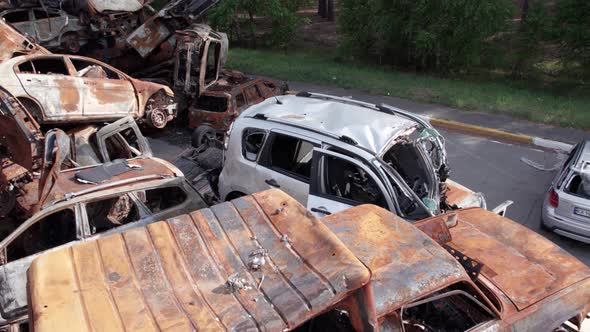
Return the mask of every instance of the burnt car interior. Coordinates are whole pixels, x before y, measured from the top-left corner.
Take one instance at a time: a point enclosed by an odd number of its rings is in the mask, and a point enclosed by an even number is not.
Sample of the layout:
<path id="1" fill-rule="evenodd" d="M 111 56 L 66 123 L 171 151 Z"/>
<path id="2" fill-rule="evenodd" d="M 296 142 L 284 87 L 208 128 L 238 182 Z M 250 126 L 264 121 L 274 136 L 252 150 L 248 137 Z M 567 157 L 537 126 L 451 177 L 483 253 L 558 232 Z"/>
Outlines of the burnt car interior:
<path id="1" fill-rule="evenodd" d="M 76 240 L 77 236 L 76 227 L 76 218 L 73 210 L 69 209 L 65 209 L 53 213 L 39 220 L 28 228 L 7 246 L 5 255 L 7 261 L 3 263 L 8 263 L 55 247 Z"/>
<path id="2" fill-rule="evenodd" d="M 114 197 L 93 202 L 86 204 L 86 210 L 89 217 L 89 223 L 91 234 L 100 233 L 111 229 L 140 219 L 140 213 L 137 206 L 128 194 L 122 196 Z"/>
<path id="3" fill-rule="evenodd" d="M 325 156 L 323 159 L 323 168 L 324 174 L 323 178 L 322 193 L 331 196 L 341 199 L 353 205 L 364 204 L 372 204 L 388 208 L 385 198 L 376 183 L 363 169 L 348 161 L 343 159 L 331 156 Z"/>
<path id="4" fill-rule="evenodd" d="M 117 73 L 113 71 L 108 68 L 104 67 L 92 62 L 79 59 L 71 58 L 70 59 L 75 68 L 78 73 L 77 74 L 78 77 L 88 78 L 105 79 L 115 79 L 117 80 L 122 78 Z"/>
<path id="5" fill-rule="evenodd" d="M 455 285 L 432 294 L 428 297 L 424 299 L 402 307 L 400 314 L 400 319 L 403 325 L 405 331 L 412 332 L 416 331 L 439 332 L 446 331 L 453 332 L 466 331 L 476 326 L 495 319 L 495 314 L 474 295 L 474 293 L 465 291 L 470 288 L 463 285 Z"/>
<path id="6" fill-rule="evenodd" d="M 219 59 L 221 52 L 221 44 L 217 42 L 211 41 L 209 45 L 207 56 L 207 66 L 205 76 L 205 84 L 209 84 L 216 80 L 218 71 L 219 61 L 216 61 Z"/>
<path id="7" fill-rule="evenodd" d="M 432 186 L 426 174 L 429 174 L 428 170 L 415 144 L 408 140 L 403 140 L 394 145 L 383 157 L 383 159 L 389 166 L 393 167 L 404 180 L 409 187 L 416 193 L 418 197 L 422 199 L 426 197 L 430 194 Z"/>
<path id="8" fill-rule="evenodd" d="M 226 112 L 228 107 L 228 99 L 225 97 L 220 97 L 203 95 L 196 99 L 194 106 L 195 107 L 201 110 L 205 110 L 209 112 L 220 112 L 218 113 Z"/>
<path id="9" fill-rule="evenodd" d="M 285 172 L 299 178 L 309 181 L 311 171 L 312 155 L 314 146 L 311 143 L 301 139 L 281 134 L 274 134 L 270 143 L 271 144 L 267 161 L 271 168 L 281 172 Z"/>
<path id="10" fill-rule="evenodd" d="M 57 58 L 54 57 L 50 58 L 42 58 L 29 61 L 23 63 L 18 66 L 19 71 L 22 73 L 30 73 L 44 75 L 69 75 L 69 72 L 63 58 L 59 57 Z"/>

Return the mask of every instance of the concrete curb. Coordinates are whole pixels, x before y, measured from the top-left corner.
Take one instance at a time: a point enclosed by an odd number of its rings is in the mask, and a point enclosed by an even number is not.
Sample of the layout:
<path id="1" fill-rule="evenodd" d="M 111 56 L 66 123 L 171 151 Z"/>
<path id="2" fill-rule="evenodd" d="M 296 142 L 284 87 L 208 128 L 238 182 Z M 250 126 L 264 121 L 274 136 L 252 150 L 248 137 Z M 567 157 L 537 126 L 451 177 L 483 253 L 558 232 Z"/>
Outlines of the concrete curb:
<path id="1" fill-rule="evenodd" d="M 499 139 L 517 143 L 533 145 L 541 148 L 566 152 L 572 151 L 573 145 L 566 143 L 546 139 L 522 134 L 512 133 L 496 129 L 462 123 L 433 117 L 428 117 L 429 121 L 433 126 L 445 129 L 463 132 L 480 136 Z"/>

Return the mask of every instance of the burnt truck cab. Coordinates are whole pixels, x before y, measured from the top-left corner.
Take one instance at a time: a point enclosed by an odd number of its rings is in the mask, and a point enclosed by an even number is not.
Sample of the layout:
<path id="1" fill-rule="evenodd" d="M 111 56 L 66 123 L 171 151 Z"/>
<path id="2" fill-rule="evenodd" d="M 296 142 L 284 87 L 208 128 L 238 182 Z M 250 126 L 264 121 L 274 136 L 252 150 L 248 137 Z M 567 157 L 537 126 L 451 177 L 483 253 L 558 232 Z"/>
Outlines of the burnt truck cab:
<path id="1" fill-rule="evenodd" d="M 70 246 L 77 242 L 81 242 L 171 217 L 207 206 L 199 194 L 185 179 L 183 175 L 177 168 L 165 161 L 155 158 L 137 158 L 128 160 L 119 160 L 105 164 L 60 171 L 54 176 L 50 188 L 43 197 L 39 211 L 3 238 L 0 247 L 0 329 L 27 320 L 26 272 L 33 259 L 46 252 Z"/>
<path id="2" fill-rule="evenodd" d="M 381 208 L 371 205 L 358 206 L 318 220 L 296 201 L 281 191 L 274 189 L 235 199 L 216 206 L 48 253 L 36 259 L 28 271 L 28 293 L 30 300 L 30 327 L 37 332 L 67 329 L 81 331 L 165 330 L 173 327 L 178 330 L 365 331 L 550 331 L 569 319 L 576 320 L 587 313 L 590 290 L 590 272 L 587 267 L 549 242 L 536 242 L 571 267 L 561 274 L 560 282 L 549 284 L 534 275 L 540 270 L 526 269 L 519 273 L 520 280 L 513 287 L 524 286 L 529 277 L 542 282 L 536 291 L 491 287 L 474 270 L 474 262 L 456 251 L 470 234 L 453 233 L 448 226 L 453 226 L 462 232 L 461 223 L 470 223 L 474 215 L 458 213 L 458 220 L 430 219 L 414 225 Z M 514 294 L 536 293 L 528 308 L 514 310 L 514 304 L 523 300 Z M 483 256 L 509 253 L 511 248 L 500 248 Z M 498 283 L 508 276 L 494 266 Z M 528 264 L 551 269 L 545 260 Z M 530 241 L 532 232 L 522 229 L 521 233 Z M 494 240 L 511 242 L 490 234 Z M 504 218 L 502 224 L 514 223 Z"/>

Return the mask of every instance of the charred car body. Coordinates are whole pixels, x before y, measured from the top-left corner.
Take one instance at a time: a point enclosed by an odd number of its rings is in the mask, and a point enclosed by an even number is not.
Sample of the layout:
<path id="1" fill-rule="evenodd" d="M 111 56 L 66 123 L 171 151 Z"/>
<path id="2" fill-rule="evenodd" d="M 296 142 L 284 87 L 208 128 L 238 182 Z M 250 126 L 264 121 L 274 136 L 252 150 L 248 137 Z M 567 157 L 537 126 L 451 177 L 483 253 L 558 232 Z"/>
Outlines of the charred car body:
<path id="1" fill-rule="evenodd" d="M 504 218 L 478 208 L 454 212 L 454 222 L 446 215 L 423 221 L 415 226 L 385 210 L 371 205 L 358 206 L 318 220 L 296 201 L 278 190 L 269 190 L 198 211 L 49 253 L 35 260 L 28 273 L 32 330 L 40 332 L 67 328 L 81 331 L 104 330 L 112 331 L 163 330 L 173 327 L 179 330 L 364 331 L 552 331 L 568 320 L 578 325 L 589 309 L 590 270 L 575 258 L 533 232 Z M 495 248 L 492 252 L 477 249 L 468 238 L 452 230 L 464 227 L 477 232 Z M 543 247 L 543 252 L 528 251 L 514 234 L 497 233 L 497 227 L 515 231 Z M 512 275 L 506 264 L 500 265 L 502 255 L 516 259 L 525 268 L 520 275 Z M 476 258 L 486 263 L 479 274 L 473 269 Z M 528 278 L 534 278 L 539 287 L 532 290 Z M 542 272 L 554 274 L 555 278 L 544 279 Z M 474 256 L 459 253 L 457 247 Z"/>
<path id="2" fill-rule="evenodd" d="M 7 10 L 0 13 L 0 17 L 10 24 L 21 33 L 31 38 L 37 43 L 53 51 L 60 51 L 70 53 L 77 53 L 80 49 L 81 45 L 85 44 L 88 38 L 77 17 L 69 15 L 65 11 L 59 10 L 36 7 L 37 8 L 27 8 Z"/>
<path id="3" fill-rule="evenodd" d="M 128 229 L 197 209 L 207 207 L 201 197 L 185 179 L 180 171 L 170 164 L 157 158 L 137 158 L 128 160 L 120 160 L 99 165 L 54 172 L 50 187 L 46 189 L 40 210 L 14 230 L 0 243 L 0 249 L 3 253 L 0 271 L 0 313 L 1 317 L 0 326 L 20 321 L 26 314 L 27 305 L 26 286 L 26 272 L 31 261 L 45 251 L 89 238 L 99 237 L 121 229 Z"/>
<path id="4" fill-rule="evenodd" d="M 0 127 L 2 134 L 0 138 L 0 152 L 2 159 L 2 207 L 0 215 L 10 218 L 2 223 L 6 225 L 12 225 L 19 220 L 26 219 L 38 210 L 43 189 L 50 186 L 52 180 L 47 173 L 83 166 L 94 165 L 118 159 L 126 159 L 143 156 L 148 157 L 152 155 L 149 145 L 132 118 L 125 118 L 106 126 L 87 125 L 70 129 L 67 133 L 56 128 L 44 134 L 34 119 L 17 99 L 4 90 L 0 88 Z"/>
<path id="5" fill-rule="evenodd" d="M 45 49 L 24 36 L 11 26 L 4 21 L 0 19 L 0 63 L 16 56 L 30 54 L 50 54 L 50 52 Z"/>
<path id="6" fill-rule="evenodd" d="M 137 80 L 114 68 L 90 58 L 64 55 L 29 55 L 15 57 L 0 63 L 0 85 L 23 103 L 40 124 L 49 124 L 109 121 L 131 116 L 147 123 L 154 128 L 163 128 L 176 114 L 176 105 L 173 92 L 166 86 L 154 83 Z"/>
<path id="7" fill-rule="evenodd" d="M 336 212 L 358 204 L 374 204 L 395 212 L 406 219 L 419 220 L 457 207 L 486 206 L 483 197 L 447 179 L 449 171 L 443 137 L 425 120 L 413 114 L 388 106 L 378 106 L 348 99 L 316 94 L 303 93 L 269 99 L 248 109 L 235 121 L 226 143 L 225 159 L 219 182 L 219 191 L 221 200 L 230 200 L 239 196 L 275 187 L 280 188 L 320 216 Z"/>

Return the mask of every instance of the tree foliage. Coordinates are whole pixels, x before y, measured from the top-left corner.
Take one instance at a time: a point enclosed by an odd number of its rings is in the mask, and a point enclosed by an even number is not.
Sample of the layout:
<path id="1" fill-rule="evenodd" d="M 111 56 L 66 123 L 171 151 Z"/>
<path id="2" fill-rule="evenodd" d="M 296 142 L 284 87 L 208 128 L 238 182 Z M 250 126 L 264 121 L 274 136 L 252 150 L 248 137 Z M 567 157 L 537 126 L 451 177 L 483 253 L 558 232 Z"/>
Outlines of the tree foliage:
<path id="1" fill-rule="evenodd" d="M 225 0 L 218 3 L 210 12 L 208 16 L 213 26 L 220 31 L 229 32 L 231 38 L 242 40 L 246 34 L 249 36 L 251 42 L 255 44 L 257 38 L 256 33 L 256 18 L 264 18 L 270 21 L 271 28 L 267 40 L 271 47 L 283 47 L 289 44 L 302 21 L 296 14 L 303 0 Z"/>
<path id="2" fill-rule="evenodd" d="M 555 30 L 557 39 L 562 43 L 563 56 L 565 60 L 577 62 L 582 65 L 588 70 L 590 70 L 590 1 L 586 0 L 560 0 L 557 4 L 556 25 Z"/>
<path id="3" fill-rule="evenodd" d="M 340 17 L 341 29 L 345 36 L 344 47 L 347 52 L 362 56 L 378 56 L 381 61 L 395 64 L 410 65 L 423 69 L 450 70 L 479 63 L 487 39 L 504 30 L 507 22 L 515 9 L 511 2 L 506 0 L 488 0 L 484 1 L 462 0 L 340 0 Z"/>

